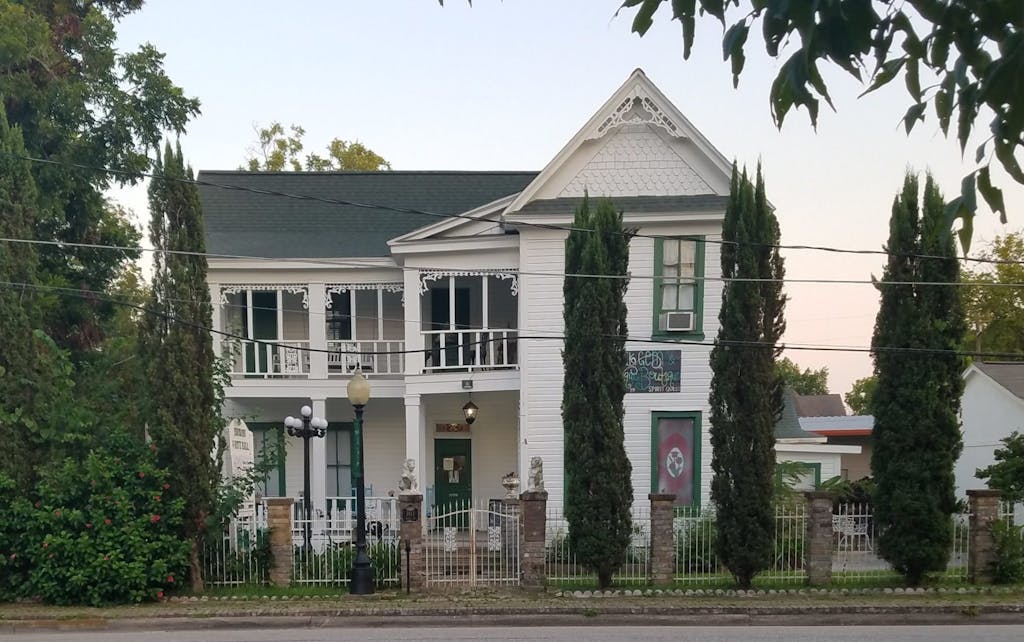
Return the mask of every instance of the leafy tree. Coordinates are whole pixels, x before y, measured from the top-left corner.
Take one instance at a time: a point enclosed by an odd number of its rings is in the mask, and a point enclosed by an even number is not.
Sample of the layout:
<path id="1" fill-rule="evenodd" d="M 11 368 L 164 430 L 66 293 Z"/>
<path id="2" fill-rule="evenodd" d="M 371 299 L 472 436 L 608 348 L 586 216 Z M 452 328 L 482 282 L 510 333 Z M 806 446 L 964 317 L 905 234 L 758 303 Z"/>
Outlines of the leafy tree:
<path id="1" fill-rule="evenodd" d="M 5 445 L 0 450 L 0 474 L 5 473 L 25 486 L 29 485 L 38 444 L 37 406 L 48 403 L 37 392 L 39 354 L 33 330 L 40 322 L 36 284 L 37 256 L 33 245 L 8 242 L 0 245 L 0 363 L 0 441 Z M 25 153 L 20 129 L 9 126 L 3 108 L 0 104 L 0 237 L 30 238 L 37 215 L 37 193 L 28 163 L 15 157 Z"/>
<path id="2" fill-rule="evenodd" d="M 872 471 L 877 487 L 874 499 L 874 517 L 880 533 L 879 553 L 912 584 L 918 584 L 927 573 L 945 568 L 953 537 L 950 515 L 955 507 L 953 466 L 962 447 L 958 418 L 963 382 L 961 378 L 962 361 L 956 352 L 965 327 L 959 296 L 954 287 L 934 286 L 927 283 L 955 283 L 960 276 L 954 241 L 944 216 L 942 197 L 930 176 L 926 179 L 922 204 L 917 177 L 908 174 L 902 192 L 894 201 L 887 249 L 890 253 L 880 286 L 881 300 L 872 343 L 877 382 L 872 405 L 874 417 Z M 913 255 L 949 258 L 920 258 Z"/>
<path id="3" fill-rule="evenodd" d="M 856 380 L 852 385 L 851 390 L 844 395 L 844 400 L 846 403 L 856 415 L 870 415 L 873 413 L 872 406 L 875 392 L 877 385 L 877 378 L 873 375 Z"/>
<path id="4" fill-rule="evenodd" d="M 791 388 L 798 395 L 828 395 L 828 367 L 823 367 L 817 370 L 807 368 L 801 371 L 800 366 L 786 357 L 776 362 L 777 373 L 787 387 Z"/>
<path id="5" fill-rule="evenodd" d="M 184 182 L 193 179 L 192 169 L 186 168 L 180 148 L 174 149 L 168 144 L 154 171 L 157 177 L 148 187 L 151 214 L 150 237 L 155 248 L 176 253 L 155 252 L 150 309 L 156 312 L 147 316 L 141 327 L 142 358 L 149 367 L 147 425 L 160 454 L 159 462 L 170 471 L 172 496 L 184 499 L 186 508 L 181 533 L 191 542 L 190 575 L 193 591 L 203 590 L 200 553 L 208 517 L 214 509 L 221 466 L 211 454 L 224 425 L 221 415 L 222 392 L 217 379 L 211 335 L 211 310 L 208 301 L 207 264 L 204 256 L 177 252 L 201 253 L 205 251 L 203 218 L 196 185 Z"/>
<path id="6" fill-rule="evenodd" d="M 775 524 L 773 489 L 775 474 L 774 427 L 783 412 L 783 383 L 775 363 L 781 349 L 776 345 L 785 329 L 782 284 L 785 266 L 777 248 L 780 237 L 778 222 L 766 199 L 764 183 L 759 167 L 755 186 L 744 171 L 740 176 L 734 164 L 728 206 L 723 224 L 722 271 L 724 279 L 745 279 L 727 282 L 723 294 L 718 337 L 710 358 L 713 376 L 710 391 L 712 463 L 711 497 L 717 508 L 718 554 L 741 588 L 749 588 L 755 575 L 770 565 Z"/>
<path id="7" fill-rule="evenodd" d="M 1024 354 L 1024 291 L 1019 287 L 998 284 L 1014 284 L 1024 282 L 1024 233 L 1018 231 L 997 237 L 977 256 L 997 262 L 975 269 L 962 269 L 962 280 L 969 282 L 978 282 L 992 285 L 966 286 L 959 288 L 963 296 L 963 304 L 968 326 L 964 342 L 965 348 L 979 352 Z"/>
<path id="8" fill-rule="evenodd" d="M 163 54 L 147 44 L 134 51 L 120 52 L 115 48 L 117 20 L 141 8 L 141 0 L 99 0 L 91 2 L 52 2 L 0 0 L 0 40 L 3 44 L 3 69 L 0 73 L 0 92 L 10 123 L 22 129 L 26 154 L 59 164 L 34 163 L 31 170 L 38 188 L 39 214 L 34 222 L 34 239 L 128 246 L 138 245 L 139 234 L 101 195 L 115 183 L 134 182 L 131 174 L 111 174 L 91 169 L 71 167 L 71 163 L 135 172 L 149 169 L 148 152 L 156 148 L 164 131 L 180 132 L 198 111 L 199 101 L 188 97 L 163 72 Z M 106 292 L 125 263 L 137 258 L 137 253 L 64 246 L 40 246 L 38 280 L 49 285 Z M 73 349 L 75 358 L 101 343 L 107 321 L 115 314 L 113 305 L 90 297 L 53 297 L 44 301 L 45 329 L 61 347 Z"/>
<path id="9" fill-rule="evenodd" d="M 788 46 L 790 56 L 780 65 L 770 95 L 773 118 L 780 128 L 791 107 L 806 107 L 812 123 L 816 124 L 820 99 L 833 106 L 818 63 L 833 64 L 868 85 L 867 94 L 903 76 L 911 104 L 901 119 L 908 133 L 923 119 L 930 104 L 944 135 L 955 122 L 957 139 L 963 151 L 982 111 L 995 114 L 986 129 L 992 133 L 976 151 L 977 169 L 964 179 L 960 197 L 950 203 L 949 214 L 962 218 L 961 241 L 969 247 L 977 190 L 1005 224 L 1006 212 L 1001 190 L 991 184 L 989 172 L 991 153 L 1014 180 L 1024 185 L 1024 171 L 1016 155 L 1024 144 L 1024 15 L 1018 2 L 983 0 L 822 0 L 814 3 L 725 0 L 671 0 L 672 18 L 681 21 L 684 59 L 690 57 L 697 15 L 710 14 L 725 27 L 730 4 L 740 9 L 739 17 L 724 33 L 722 40 L 724 58 L 730 61 L 735 85 L 745 65 L 745 47 L 750 29 L 760 23 L 768 56 L 778 60 Z M 654 15 L 667 0 L 624 0 L 621 8 L 636 8 L 632 29 L 642 37 L 653 24 Z"/>
<path id="10" fill-rule="evenodd" d="M 626 320 L 626 308 L 623 298 L 627 286 L 628 262 L 628 235 L 623 231 L 621 215 L 610 201 L 602 200 L 593 211 L 586 196 L 576 211 L 573 229 L 566 241 L 566 272 L 615 276 L 620 278 L 590 279 L 566 279 L 564 285 L 565 346 L 563 356 L 565 374 L 562 409 L 565 437 L 566 511 L 570 541 L 579 561 L 596 572 L 601 588 L 609 587 L 613 573 L 623 564 L 631 533 L 631 506 L 633 502 L 631 467 L 624 445 L 623 414 Z"/>
<path id="11" fill-rule="evenodd" d="M 347 141 L 335 138 L 328 144 L 326 157 L 313 153 L 302 156 L 304 148 L 303 138 L 306 132 L 302 127 L 292 124 L 289 128 L 291 133 L 286 133 L 282 125 L 276 121 L 266 128 L 256 127 L 257 143 L 255 147 L 249 149 L 249 154 L 245 162 L 245 169 L 252 171 L 378 171 L 391 169 L 390 163 L 358 141 Z"/>
<path id="12" fill-rule="evenodd" d="M 989 487 L 1001 491 L 1004 500 L 1016 502 L 1024 501 L 1024 435 L 1015 430 L 1011 435 L 1002 439 L 1003 447 L 994 450 L 995 463 L 989 466 L 976 471 L 976 477 L 987 481 Z"/>

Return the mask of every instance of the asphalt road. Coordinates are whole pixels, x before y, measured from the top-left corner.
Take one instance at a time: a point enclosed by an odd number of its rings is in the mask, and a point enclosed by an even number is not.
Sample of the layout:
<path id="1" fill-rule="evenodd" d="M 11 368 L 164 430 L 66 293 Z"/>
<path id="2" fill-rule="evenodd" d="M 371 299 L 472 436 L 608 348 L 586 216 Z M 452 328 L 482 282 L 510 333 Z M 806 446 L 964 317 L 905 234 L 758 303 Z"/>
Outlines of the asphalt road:
<path id="1" fill-rule="evenodd" d="M 235 631 L 219 630 L 162 632 L 158 631 L 78 634 L 68 632 L 22 635 L 14 637 L 32 642 L 70 641 L 91 642 L 124 642 L 140 640 L 147 642 L 309 642 L 334 640 L 373 641 L 396 640 L 425 641 L 450 640 L 552 641 L 578 642 L 627 640 L 633 642 L 644 640 L 660 640 L 714 642 L 738 641 L 793 642 L 857 642 L 865 640 L 900 642 L 959 642 L 964 639 L 991 642 L 1017 642 L 1024 639 L 1024 626 L 985 626 L 957 625 L 953 626 L 759 627 L 673 627 L 669 626 L 647 627 L 536 627 L 410 628 L 250 629 Z"/>

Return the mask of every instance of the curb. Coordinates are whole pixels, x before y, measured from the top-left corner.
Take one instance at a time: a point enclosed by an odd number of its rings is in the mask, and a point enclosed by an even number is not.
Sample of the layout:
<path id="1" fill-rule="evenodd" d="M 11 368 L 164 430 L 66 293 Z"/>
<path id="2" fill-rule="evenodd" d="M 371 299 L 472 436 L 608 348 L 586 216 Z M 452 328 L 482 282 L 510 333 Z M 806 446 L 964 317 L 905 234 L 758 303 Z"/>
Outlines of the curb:
<path id="1" fill-rule="evenodd" d="M 165 616 L 132 618 L 85 618 L 73 620 L 10 620 L 0 623 L 0 635 L 16 635 L 30 632 L 105 631 L 115 632 L 142 631 L 232 630 L 300 628 L 406 627 L 606 626 L 859 626 L 1024 624 L 1024 604 L 894 607 L 753 608 L 731 607 L 705 608 L 696 607 L 568 608 L 504 610 L 500 609 L 452 609 L 444 613 L 387 612 L 355 612 L 332 609 L 298 615 L 259 615 Z"/>

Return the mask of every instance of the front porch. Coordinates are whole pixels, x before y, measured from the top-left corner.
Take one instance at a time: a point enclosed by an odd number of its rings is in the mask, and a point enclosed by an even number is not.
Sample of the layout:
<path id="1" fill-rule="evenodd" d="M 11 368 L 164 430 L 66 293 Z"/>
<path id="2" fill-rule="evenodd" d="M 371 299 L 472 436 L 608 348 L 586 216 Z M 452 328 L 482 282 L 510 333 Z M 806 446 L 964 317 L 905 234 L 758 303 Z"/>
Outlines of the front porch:
<path id="1" fill-rule="evenodd" d="M 395 521 L 395 502 L 405 459 L 416 461 L 415 474 L 429 512 L 434 505 L 468 503 L 485 506 L 506 496 L 501 480 L 507 473 L 519 473 L 518 390 L 464 393 L 417 394 L 395 397 L 371 398 L 364 412 L 364 478 L 368 520 L 380 522 L 382 529 Z M 266 473 L 248 507 L 251 519 L 262 520 L 267 498 L 286 497 L 293 499 L 294 520 L 303 519 L 304 471 L 304 440 L 287 436 L 283 428 L 283 417 L 297 415 L 302 405 L 311 405 L 314 415 L 328 419 L 327 437 L 310 439 L 310 494 L 312 526 L 334 541 L 350 541 L 355 519 L 353 460 L 353 409 L 346 398 L 230 398 L 226 415 L 239 419 L 232 424 L 225 466 L 228 474 L 239 472 L 249 462 L 265 461 Z M 479 409 L 476 421 L 469 425 L 462 409 L 470 398 Z"/>

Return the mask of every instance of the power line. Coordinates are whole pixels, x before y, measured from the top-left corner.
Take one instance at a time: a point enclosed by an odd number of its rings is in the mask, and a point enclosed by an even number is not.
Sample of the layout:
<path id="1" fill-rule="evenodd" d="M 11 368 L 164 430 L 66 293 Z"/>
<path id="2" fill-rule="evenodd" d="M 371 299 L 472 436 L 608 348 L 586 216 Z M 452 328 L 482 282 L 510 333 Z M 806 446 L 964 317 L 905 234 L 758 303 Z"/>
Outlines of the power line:
<path id="1" fill-rule="evenodd" d="M 276 197 L 341 206 L 353 207 L 447 219 L 461 219 L 477 221 L 479 220 L 463 213 L 445 214 L 414 208 L 401 207 L 339 199 L 220 183 L 204 180 L 172 177 L 146 172 L 125 170 L 23 155 L 0 151 L 5 156 L 29 162 L 79 169 L 138 179 L 154 179 Z M 793 245 L 729 241 L 717 239 L 705 239 L 705 243 L 728 245 L 746 245 L 776 249 L 783 249 L 866 255 L 896 256 L 910 258 L 947 260 L 952 257 L 913 253 L 892 253 L 885 250 L 850 249 L 825 246 L 801 244 Z M 593 233 L 594 230 L 533 222 L 516 223 L 522 226 L 556 231 Z M 1024 265 L 1024 261 L 996 259 L 966 256 L 957 258 L 962 261 L 1001 265 Z M 630 236 L 662 240 L 676 238 L 671 236 L 626 232 Z"/>
<path id="2" fill-rule="evenodd" d="M 688 345 L 708 347 L 746 347 L 767 349 L 811 351 L 867 353 L 881 352 L 939 355 L 943 354 L 968 357 L 1011 360 L 1024 359 L 1024 353 L 997 353 L 939 348 L 886 346 L 866 347 L 790 344 L 740 340 L 708 341 L 679 339 L 668 340 L 618 335 L 601 335 L 602 338 L 637 344 L 678 345 Z M 90 290 L 18 282 L 0 281 L 0 286 L 54 291 L 60 295 L 82 298 L 94 298 L 125 306 L 197 329 L 233 339 L 264 345 L 314 353 L 332 353 L 336 350 L 289 345 L 282 340 L 251 339 L 231 332 L 219 330 L 184 320 L 177 316 L 111 297 L 104 293 Z M 383 351 L 351 351 L 344 354 L 362 356 L 412 354 L 431 351 L 430 346 L 420 349 L 391 350 Z M 538 332 L 544 331 L 511 329 L 516 332 L 515 340 L 565 340 L 565 336 L 561 334 L 551 334 L 523 335 L 523 331 Z M 494 338 L 472 341 L 464 341 L 449 347 L 468 346 L 495 343 Z M 360 343 L 357 338 L 347 342 Z M 384 342 L 388 340 L 365 340 Z"/>
<path id="3" fill-rule="evenodd" d="M 778 282 L 796 284 L 867 285 L 877 286 L 888 285 L 944 286 L 965 287 L 1024 287 L 1023 282 L 973 281 L 890 281 L 886 280 L 791 278 L 736 278 L 702 276 L 682 277 L 678 279 L 645 274 L 616 275 L 527 271 L 513 269 L 518 275 L 558 278 L 583 278 L 624 280 L 651 280 L 664 279 L 670 282 L 678 281 L 682 283 L 693 281 L 764 283 Z M 131 252 L 147 252 L 161 254 L 282 263 L 297 263 L 349 268 L 367 268 L 365 264 L 350 261 L 327 259 L 280 258 L 251 255 L 235 255 L 179 250 L 169 250 L 137 246 L 128 246 L 4 237 L 0 237 L 0 242 L 31 244 L 49 246 L 63 246 Z M 478 272 L 502 271 L 487 269 L 476 270 L 444 267 L 418 268 L 397 265 L 386 269 L 396 269 L 405 272 Z"/>

